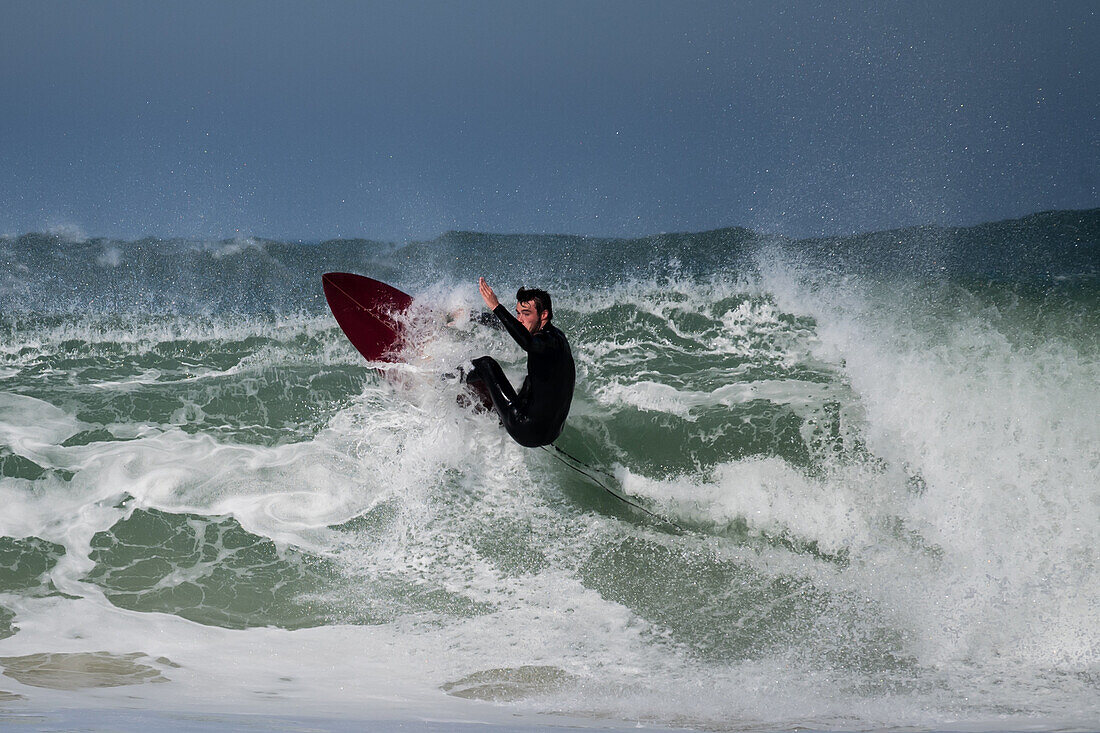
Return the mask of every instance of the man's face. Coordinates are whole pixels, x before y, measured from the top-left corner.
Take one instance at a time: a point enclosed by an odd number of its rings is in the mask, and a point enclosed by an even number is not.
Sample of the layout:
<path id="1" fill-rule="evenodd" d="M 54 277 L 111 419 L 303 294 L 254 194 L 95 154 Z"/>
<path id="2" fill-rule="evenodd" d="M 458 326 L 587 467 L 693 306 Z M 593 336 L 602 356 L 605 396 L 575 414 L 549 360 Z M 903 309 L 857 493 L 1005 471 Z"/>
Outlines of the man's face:
<path id="1" fill-rule="evenodd" d="M 537 310 L 535 301 L 517 302 L 516 311 L 517 318 L 531 334 L 536 333 L 544 327 L 548 319 L 548 312 L 544 311 L 540 312 Z"/>

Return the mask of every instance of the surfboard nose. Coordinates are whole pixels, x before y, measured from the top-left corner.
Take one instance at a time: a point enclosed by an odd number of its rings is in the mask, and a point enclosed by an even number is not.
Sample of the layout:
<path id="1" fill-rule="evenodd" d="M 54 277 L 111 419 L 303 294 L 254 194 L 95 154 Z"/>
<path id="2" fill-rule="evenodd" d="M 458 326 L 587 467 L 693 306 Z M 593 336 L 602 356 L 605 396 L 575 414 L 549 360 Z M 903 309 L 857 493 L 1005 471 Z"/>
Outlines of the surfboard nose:
<path id="1" fill-rule="evenodd" d="M 413 297 L 383 282 L 367 277 L 351 273 L 334 272 L 322 274 L 322 284 L 326 299 L 333 314 L 344 333 L 360 353 L 369 361 L 397 361 L 404 334 L 402 324 L 394 316 L 405 312 L 412 305 Z"/>

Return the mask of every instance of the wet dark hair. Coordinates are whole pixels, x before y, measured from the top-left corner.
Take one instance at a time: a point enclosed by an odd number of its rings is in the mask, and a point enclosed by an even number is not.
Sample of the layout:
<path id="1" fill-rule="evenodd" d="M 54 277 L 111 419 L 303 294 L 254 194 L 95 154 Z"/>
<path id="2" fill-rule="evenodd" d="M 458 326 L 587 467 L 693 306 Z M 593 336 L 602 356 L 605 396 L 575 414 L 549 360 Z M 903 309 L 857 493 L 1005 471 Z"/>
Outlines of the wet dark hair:
<path id="1" fill-rule="evenodd" d="M 553 316 L 551 296 L 545 291 L 540 289 L 530 289 L 522 287 L 516 292 L 516 299 L 518 303 L 533 301 L 535 304 L 536 311 L 540 313 L 544 311 L 548 313 L 548 322 Z"/>

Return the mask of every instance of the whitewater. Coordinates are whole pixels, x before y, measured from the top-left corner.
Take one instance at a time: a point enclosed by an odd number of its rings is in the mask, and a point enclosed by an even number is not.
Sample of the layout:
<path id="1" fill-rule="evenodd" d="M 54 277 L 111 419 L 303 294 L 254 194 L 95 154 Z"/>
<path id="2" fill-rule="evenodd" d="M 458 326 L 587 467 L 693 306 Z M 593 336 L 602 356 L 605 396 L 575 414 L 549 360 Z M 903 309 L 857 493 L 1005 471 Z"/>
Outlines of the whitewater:
<path id="1" fill-rule="evenodd" d="M 1100 272 L 1100 210 L 1056 212 L 966 228 L 923 227 L 801 242 L 739 229 L 627 239 L 452 232 L 430 242 L 108 239 L 34 233 L 0 238 L 0 726 L 31 725 L 80 730 L 241 728 L 423 730 L 564 727 L 735 730 L 1088 730 L 1100 727 Z M 441 374 L 469 358 L 492 353 L 518 384 L 525 357 L 504 333 L 478 323 L 480 275 L 504 298 L 520 286 L 547 288 L 578 363 L 577 392 L 558 452 L 521 448 Z M 320 275 L 332 270 L 384 279 L 416 297 L 405 364 L 368 364 L 351 348 L 325 306 Z"/>

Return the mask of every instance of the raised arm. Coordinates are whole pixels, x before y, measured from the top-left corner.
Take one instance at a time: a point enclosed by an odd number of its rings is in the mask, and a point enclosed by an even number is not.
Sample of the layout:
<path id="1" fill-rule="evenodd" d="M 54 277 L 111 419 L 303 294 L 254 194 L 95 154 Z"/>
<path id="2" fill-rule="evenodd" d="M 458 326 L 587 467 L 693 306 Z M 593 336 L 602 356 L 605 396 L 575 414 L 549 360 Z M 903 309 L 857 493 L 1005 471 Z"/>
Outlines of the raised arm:
<path id="1" fill-rule="evenodd" d="M 523 350 L 528 352 L 532 351 L 532 347 L 537 346 L 537 342 L 529 331 L 499 301 L 493 290 L 482 276 L 479 280 L 479 290 L 487 307 L 496 315 L 506 330 Z"/>

